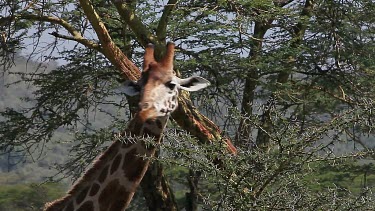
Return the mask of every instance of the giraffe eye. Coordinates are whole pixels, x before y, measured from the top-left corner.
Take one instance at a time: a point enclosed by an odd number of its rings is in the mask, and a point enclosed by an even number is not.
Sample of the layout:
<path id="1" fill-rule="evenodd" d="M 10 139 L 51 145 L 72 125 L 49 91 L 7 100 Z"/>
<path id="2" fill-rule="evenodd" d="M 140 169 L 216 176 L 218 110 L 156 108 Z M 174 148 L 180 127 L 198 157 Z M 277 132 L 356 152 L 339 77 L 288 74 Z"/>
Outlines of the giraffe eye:
<path id="1" fill-rule="evenodd" d="M 174 83 L 171 82 L 173 81 L 170 81 L 166 83 L 165 86 L 172 90 L 175 88 L 176 84 Z"/>

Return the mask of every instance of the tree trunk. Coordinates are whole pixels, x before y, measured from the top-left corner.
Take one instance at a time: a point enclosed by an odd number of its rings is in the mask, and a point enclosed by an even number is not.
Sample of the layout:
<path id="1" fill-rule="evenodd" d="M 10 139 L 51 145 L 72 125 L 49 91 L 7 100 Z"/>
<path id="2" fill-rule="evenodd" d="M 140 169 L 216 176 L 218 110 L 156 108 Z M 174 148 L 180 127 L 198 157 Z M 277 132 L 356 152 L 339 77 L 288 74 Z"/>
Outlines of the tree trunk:
<path id="1" fill-rule="evenodd" d="M 178 210 L 177 204 L 175 198 L 168 182 L 165 176 L 164 172 L 163 167 L 159 161 L 155 161 L 150 164 L 148 169 L 141 183 L 141 187 L 149 210 L 156 211 L 166 210 L 170 211 L 174 211 Z M 158 153 L 155 155 L 158 156 Z"/>
<path id="2" fill-rule="evenodd" d="M 247 74 L 245 81 L 245 85 L 243 93 L 243 97 L 241 107 L 241 113 L 243 117 L 240 121 L 236 138 L 236 144 L 246 148 L 246 145 L 249 145 L 249 141 L 252 133 L 252 128 L 249 119 L 245 117 L 252 115 L 253 109 L 253 103 L 255 94 L 255 90 L 257 86 L 258 82 L 258 71 L 254 64 Z M 263 41 L 264 36 L 269 28 L 269 24 L 261 22 L 256 22 L 254 28 L 254 39 L 251 45 L 251 50 L 249 56 L 250 63 L 256 63 L 257 58 L 259 57 L 261 52 Z"/>
<path id="3" fill-rule="evenodd" d="M 266 151 L 269 147 L 270 141 L 269 133 L 272 128 L 271 111 L 272 105 L 274 101 L 272 98 L 274 98 L 273 93 L 271 97 L 268 101 L 265 107 L 266 108 L 262 116 L 262 128 L 258 130 L 258 135 L 256 141 L 257 146 Z M 303 17 L 293 29 L 294 34 L 293 35 L 293 41 L 291 44 L 292 47 L 297 48 L 301 43 L 303 39 L 307 25 L 303 22 L 303 18 L 311 17 L 314 4 L 313 0 L 306 0 L 304 7 L 301 12 L 301 17 Z M 279 72 L 277 79 L 277 83 L 282 84 L 287 82 L 290 75 L 289 72 Z M 292 70 L 295 60 L 293 55 L 286 55 L 286 61 Z"/>
<path id="4" fill-rule="evenodd" d="M 198 184 L 201 173 L 198 171 L 194 171 L 190 169 L 188 178 L 187 178 L 190 191 L 189 193 L 186 193 L 186 211 L 197 211 L 198 209 L 198 203 L 199 199 L 198 190 Z"/>

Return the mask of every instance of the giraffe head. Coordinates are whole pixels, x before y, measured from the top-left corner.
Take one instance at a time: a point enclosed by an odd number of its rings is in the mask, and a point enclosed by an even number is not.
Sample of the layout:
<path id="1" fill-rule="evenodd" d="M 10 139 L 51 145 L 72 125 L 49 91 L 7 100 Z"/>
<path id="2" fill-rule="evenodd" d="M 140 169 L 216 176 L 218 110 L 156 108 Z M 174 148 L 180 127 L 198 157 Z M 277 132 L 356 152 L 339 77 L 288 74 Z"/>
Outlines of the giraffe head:
<path id="1" fill-rule="evenodd" d="M 154 57 L 154 47 L 151 43 L 145 49 L 143 69 L 141 77 L 137 82 L 129 81 L 126 82 L 124 91 L 128 96 L 140 95 L 139 110 L 138 114 L 141 120 L 141 121 L 154 120 L 159 117 L 167 116 L 177 108 L 178 102 L 177 97 L 180 89 L 188 91 L 197 91 L 211 84 L 209 81 L 199 76 L 195 76 L 184 79 L 178 78 L 175 74 L 173 68 L 174 49 L 175 45 L 171 42 L 167 44 L 167 51 L 165 56 L 158 63 Z"/>

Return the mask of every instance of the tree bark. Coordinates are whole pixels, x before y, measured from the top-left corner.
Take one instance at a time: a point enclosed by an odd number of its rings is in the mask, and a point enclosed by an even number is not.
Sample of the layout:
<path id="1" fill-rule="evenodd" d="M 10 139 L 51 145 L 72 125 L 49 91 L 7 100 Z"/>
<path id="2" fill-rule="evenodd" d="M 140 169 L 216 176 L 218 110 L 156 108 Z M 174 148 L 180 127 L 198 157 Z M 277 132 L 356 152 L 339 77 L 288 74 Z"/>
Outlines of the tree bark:
<path id="1" fill-rule="evenodd" d="M 135 80 L 139 78 L 141 73 L 138 68 L 134 64 L 134 63 L 129 60 L 121 50 L 113 41 L 110 35 L 101 19 L 93 7 L 89 0 L 80 0 L 80 4 L 88 19 L 92 25 L 99 39 L 100 43 L 102 47 L 102 52 L 111 63 L 119 70 L 123 72 L 128 80 Z"/>
<path id="2" fill-rule="evenodd" d="M 199 196 L 198 189 L 198 183 L 200 178 L 201 172 L 192 170 L 190 168 L 189 173 L 188 178 L 187 178 L 190 191 L 189 193 L 186 193 L 186 210 L 189 211 L 197 211 L 198 209 Z"/>
<path id="3" fill-rule="evenodd" d="M 168 210 L 169 211 L 174 211 L 178 210 L 177 204 L 172 190 L 165 176 L 163 166 L 159 161 L 155 161 L 150 164 L 148 169 L 141 183 L 142 190 L 149 210 L 156 211 Z M 154 156 L 158 156 L 157 152 Z"/>
<path id="4" fill-rule="evenodd" d="M 258 130 L 258 135 L 256 141 L 257 146 L 264 150 L 268 150 L 270 143 L 270 139 L 269 132 L 272 128 L 271 112 L 271 108 L 274 101 L 274 96 L 273 93 L 271 97 L 265 106 L 265 110 L 262 115 L 262 122 L 261 129 Z M 304 20 L 309 18 L 312 14 L 314 5 L 314 0 L 306 0 L 304 7 L 301 12 L 301 16 L 300 20 L 293 29 L 292 41 L 291 46 L 293 48 L 297 48 L 301 43 L 303 39 L 307 26 Z M 287 82 L 290 75 L 290 72 L 280 72 L 277 77 L 277 83 L 282 84 Z M 293 55 L 286 55 L 286 61 L 289 65 L 291 70 L 293 67 L 293 63 L 295 60 Z"/>
<path id="5" fill-rule="evenodd" d="M 240 145 L 244 147 L 249 144 L 249 141 L 251 136 L 252 130 L 249 119 L 245 117 L 252 115 L 253 109 L 253 103 L 255 94 L 255 90 L 257 86 L 259 77 L 257 68 L 254 65 L 249 71 L 245 80 L 245 84 L 243 93 L 243 97 L 241 107 L 241 113 L 243 117 L 240 121 L 236 138 L 237 145 Z M 267 22 L 255 22 L 254 31 L 254 39 L 251 44 L 251 50 L 249 54 L 249 59 L 250 63 L 256 63 L 258 57 L 260 56 L 262 47 L 263 41 L 264 36 L 269 28 L 270 21 Z"/>

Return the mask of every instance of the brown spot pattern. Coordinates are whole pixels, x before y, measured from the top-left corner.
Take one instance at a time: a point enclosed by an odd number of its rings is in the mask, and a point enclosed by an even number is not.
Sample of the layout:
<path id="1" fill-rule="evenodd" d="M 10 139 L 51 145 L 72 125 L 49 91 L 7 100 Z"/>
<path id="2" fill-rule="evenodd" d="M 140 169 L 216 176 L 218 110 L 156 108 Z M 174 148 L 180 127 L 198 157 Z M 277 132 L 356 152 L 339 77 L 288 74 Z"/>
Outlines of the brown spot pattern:
<path id="1" fill-rule="evenodd" d="M 90 187 L 87 187 L 85 188 L 77 195 L 76 202 L 78 205 L 85 199 Z"/>
<path id="2" fill-rule="evenodd" d="M 111 164 L 110 174 L 112 175 L 118 168 L 121 162 L 122 156 L 121 154 L 118 154 L 113 161 L 112 166 Z"/>
<path id="3" fill-rule="evenodd" d="M 128 148 L 134 144 L 134 141 L 132 141 L 127 139 L 123 141 L 121 145 L 121 148 Z"/>
<path id="4" fill-rule="evenodd" d="M 81 205 L 81 207 L 76 211 L 94 211 L 94 206 L 92 201 L 86 201 L 86 202 Z"/>
<path id="5" fill-rule="evenodd" d="M 101 183 L 103 183 L 107 176 L 109 167 L 108 164 L 102 171 L 98 178 L 98 181 Z"/>
<path id="6" fill-rule="evenodd" d="M 64 210 L 65 211 L 69 211 L 74 210 L 74 205 L 72 200 Z"/>
<path id="7" fill-rule="evenodd" d="M 93 196 L 96 195 L 100 188 L 100 185 L 96 183 L 94 183 L 91 187 L 91 189 L 89 195 L 89 196 Z"/>
<path id="8" fill-rule="evenodd" d="M 120 186 L 115 195 L 119 197 L 115 197 L 115 200 L 111 203 L 110 208 L 109 210 L 113 211 L 122 210 L 122 209 L 125 205 L 125 198 L 124 196 L 127 192 L 125 188 L 126 187 Z"/>
<path id="9" fill-rule="evenodd" d="M 111 200 L 115 199 L 117 196 L 118 198 L 117 193 L 116 193 L 120 186 L 119 180 L 117 179 L 115 179 L 108 183 L 108 184 L 103 190 L 100 194 L 99 199 L 98 197 L 99 206 L 100 210 L 107 210 L 111 203 Z"/>
<path id="10" fill-rule="evenodd" d="M 112 145 L 107 149 L 107 153 L 105 154 L 112 155 L 116 155 L 118 153 L 119 149 L 118 144 L 114 144 L 116 145 Z"/>
<path id="11" fill-rule="evenodd" d="M 134 181 L 138 179 L 139 179 L 140 174 L 143 170 L 147 161 L 145 160 L 136 153 L 137 151 L 136 149 L 132 149 L 132 150 L 128 152 L 124 158 L 124 160 L 122 168 L 125 174 L 125 177 L 128 178 L 129 181 Z"/>

